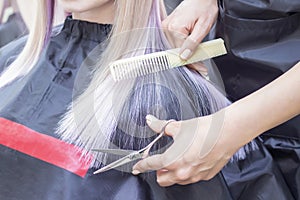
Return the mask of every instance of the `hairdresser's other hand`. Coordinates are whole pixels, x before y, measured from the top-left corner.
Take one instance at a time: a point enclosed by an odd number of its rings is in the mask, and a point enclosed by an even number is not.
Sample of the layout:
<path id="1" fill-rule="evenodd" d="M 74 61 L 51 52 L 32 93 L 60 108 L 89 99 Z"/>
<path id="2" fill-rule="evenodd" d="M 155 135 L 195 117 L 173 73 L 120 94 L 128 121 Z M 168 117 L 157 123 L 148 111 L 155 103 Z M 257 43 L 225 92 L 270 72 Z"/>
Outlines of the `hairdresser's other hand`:
<path id="1" fill-rule="evenodd" d="M 217 18 L 218 13 L 218 9 L 217 0 L 184 0 L 163 22 L 163 28 L 169 31 L 175 41 L 176 46 L 180 45 L 181 49 L 180 53 L 182 59 L 187 59 L 191 56 L 198 45 L 209 32 L 211 28 L 215 22 Z"/>
<path id="2" fill-rule="evenodd" d="M 165 130 L 165 133 L 174 138 L 174 143 L 162 154 L 158 154 L 144 159 L 136 164 L 133 168 L 133 174 L 137 174 L 152 170 L 157 170 L 157 181 L 162 186 L 169 186 L 175 184 L 184 185 L 197 182 L 201 180 L 208 180 L 214 177 L 226 164 L 231 157 L 239 148 L 238 142 L 226 137 L 222 133 L 224 115 L 220 112 L 219 114 L 183 121 L 172 122 L 168 124 Z M 167 121 L 159 120 L 152 116 L 147 116 L 147 122 L 151 129 L 157 132 L 159 132 L 162 128 Z"/>

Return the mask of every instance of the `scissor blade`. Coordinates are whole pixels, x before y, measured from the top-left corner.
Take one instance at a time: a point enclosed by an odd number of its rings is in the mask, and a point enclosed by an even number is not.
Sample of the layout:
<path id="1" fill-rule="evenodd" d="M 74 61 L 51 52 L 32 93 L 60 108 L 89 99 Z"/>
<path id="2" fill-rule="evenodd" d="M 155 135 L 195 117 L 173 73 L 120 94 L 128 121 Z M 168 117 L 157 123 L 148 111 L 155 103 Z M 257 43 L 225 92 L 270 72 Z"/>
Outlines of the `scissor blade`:
<path id="1" fill-rule="evenodd" d="M 92 151 L 105 153 L 117 155 L 125 156 L 130 154 L 134 152 L 134 150 L 130 150 L 114 149 L 93 149 Z"/>
<path id="2" fill-rule="evenodd" d="M 113 169 L 126 164 L 133 161 L 137 159 L 138 158 L 133 158 L 129 155 L 128 155 L 124 157 L 115 161 L 104 167 L 94 172 L 93 174 L 96 174 L 101 173 L 107 171 L 111 169 Z"/>

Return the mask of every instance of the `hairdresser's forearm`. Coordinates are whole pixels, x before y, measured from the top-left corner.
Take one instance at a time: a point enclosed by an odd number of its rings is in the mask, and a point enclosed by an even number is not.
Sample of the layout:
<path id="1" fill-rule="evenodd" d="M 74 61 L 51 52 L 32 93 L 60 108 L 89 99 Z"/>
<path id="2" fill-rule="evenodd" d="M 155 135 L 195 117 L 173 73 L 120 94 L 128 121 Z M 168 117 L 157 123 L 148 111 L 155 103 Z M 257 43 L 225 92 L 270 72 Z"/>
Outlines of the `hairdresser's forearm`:
<path id="1" fill-rule="evenodd" d="M 241 145 L 245 144 L 254 138 L 266 131 L 292 118 L 300 113 L 300 66 L 300 62 L 293 67 L 293 68 L 277 79 L 263 88 L 248 96 L 234 103 L 225 109 L 225 122 L 223 128 L 223 132 L 233 139 L 238 141 Z"/>

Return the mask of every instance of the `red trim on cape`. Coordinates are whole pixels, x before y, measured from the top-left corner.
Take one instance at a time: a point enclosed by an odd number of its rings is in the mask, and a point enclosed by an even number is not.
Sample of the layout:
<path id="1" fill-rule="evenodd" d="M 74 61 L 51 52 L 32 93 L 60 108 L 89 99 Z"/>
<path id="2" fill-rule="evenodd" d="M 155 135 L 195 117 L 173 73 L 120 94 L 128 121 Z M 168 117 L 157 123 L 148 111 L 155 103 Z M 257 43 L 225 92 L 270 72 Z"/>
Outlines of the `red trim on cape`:
<path id="1" fill-rule="evenodd" d="M 9 120 L 0 117 L 0 144 L 23 153 L 56 166 L 60 168 L 64 169 L 81 177 L 85 176 L 88 170 L 92 160 L 91 156 L 88 157 L 88 161 L 84 161 L 80 158 L 83 156 L 83 151 L 76 146 L 55 138 L 35 131 L 25 126 Z"/>

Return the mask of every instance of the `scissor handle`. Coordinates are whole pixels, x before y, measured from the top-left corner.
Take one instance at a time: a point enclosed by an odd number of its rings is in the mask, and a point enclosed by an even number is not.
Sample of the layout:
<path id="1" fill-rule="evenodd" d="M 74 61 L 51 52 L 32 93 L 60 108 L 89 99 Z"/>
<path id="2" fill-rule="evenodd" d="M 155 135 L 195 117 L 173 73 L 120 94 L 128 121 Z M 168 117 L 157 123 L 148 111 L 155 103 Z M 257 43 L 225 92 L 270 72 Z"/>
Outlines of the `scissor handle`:
<path id="1" fill-rule="evenodd" d="M 100 169 L 94 172 L 94 174 L 96 174 L 104 172 L 117 167 L 121 166 L 138 159 L 142 158 L 146 158 L 149 154 L 149 152 L 152 147 L 165 133 L 165 129 L 167 125 L 175 120 L 172 119 L 172 120 L 167 121 L 160 133 L 154 140 L 145 147 L 138 151 L 134 151 L 126 156 L 119 159 Z M 119 151 L 106 149 L 95 149 L 94 151 L 102 152 L 107 153 L 114 153 L 112 154 L 124 153 L 124 151 L 123 150 Z M 127 152 L 129 151 L 124 150 Z"/>
<path id="2" fill-rule="evenodd" d="M 146 158 L 149 154 L 149 152 L 152 147 L 160 138 L 164 136 L 165 132 L 165 128 L 166 128 L 168 124 L 171 124 L 169 123 L 176 121 L 173 119 L 170 120 L 169 119 L 163 127 L 159 135 L 150 143 L 144 148 L 138 151 L 142 154 L 142 158 Z"/>

